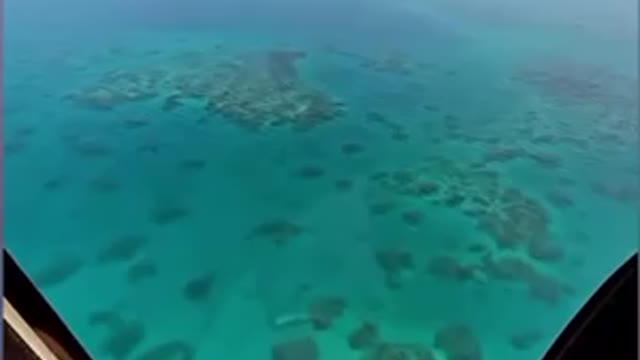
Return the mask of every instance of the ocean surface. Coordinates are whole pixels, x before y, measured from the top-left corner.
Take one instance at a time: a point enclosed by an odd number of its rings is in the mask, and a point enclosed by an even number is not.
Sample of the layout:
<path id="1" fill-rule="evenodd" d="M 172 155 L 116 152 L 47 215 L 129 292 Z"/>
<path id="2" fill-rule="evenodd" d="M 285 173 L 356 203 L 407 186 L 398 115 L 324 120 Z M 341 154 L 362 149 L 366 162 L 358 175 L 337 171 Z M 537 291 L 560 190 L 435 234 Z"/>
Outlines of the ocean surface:
<path id="1" fill-rule="evenodd" d="M 6 244 L 96 359 L 133 360 L 219 359 L 258 360 L 424 360 L 539 359 L 562 328 L 604 279 L 636 249 L 640 200 L 638 142 L 637 43 L 633 2 L 546 4 L 539 2 L 411 1 L 151 1 L 127 2 L 12 0 L 5 7 L 5 104 Z"/>

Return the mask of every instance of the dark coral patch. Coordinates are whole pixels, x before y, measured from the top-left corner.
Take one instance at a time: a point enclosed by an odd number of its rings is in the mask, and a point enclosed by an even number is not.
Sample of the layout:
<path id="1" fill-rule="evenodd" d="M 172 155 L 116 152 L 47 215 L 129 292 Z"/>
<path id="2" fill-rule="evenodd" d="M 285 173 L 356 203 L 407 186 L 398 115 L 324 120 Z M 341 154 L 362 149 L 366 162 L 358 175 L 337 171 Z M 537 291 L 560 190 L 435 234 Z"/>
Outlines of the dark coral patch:
<path id="1" fill-rule="evenodd" d="M 407 210 L 402 212 L 401 217 L 403 222 L 407 225 L 415 227 L 421 225 L 424 220 L 424 216 L 422 212 L 418 210 L 412 209 L 411 210 Z"/>
<path id="2" fill-rule="evenodd" d="M 108 176 L 100 176 L 95 178 L 90 181 L 89 186 L 94 192 L 105 194 L 112 193 L 117 191 L 122 187 L 118 180 L 112 177 Z"/>
<path id="3" fill-rule="evenodd" d="M 408 141 L 410 137 L 408 133 L 404 132 L 393 132 L 391 136 L 392 140 L 399 142 L 404 142 Z"/>
<path id="4" fill-rule="evenodd" d="M 81 270 L 85 263 L 81 258 L 73 256 L 63 256 L 32 274 L 32 278 L 37 285 L 43 288 L 57 285 L 63 283 L 75 275 Z"/>
<path id="5" fill-rule="evenodd" d="M 211 273 L 205 273 L 207 274 L 200 275 L 193 278 L 187 282 L 183 289 L 183 294 L 186 299 L 190 301 L 197 302 L 201 302 L 207 300 L 210 296 L 213 289 L 213 285 L 215 284 L 215 274 Z"/>
<path id="6" fill-rule="evenodd" d="M 143 260 L 130 266 L 127 271 L 127 279 L 129 283 L 134 285 L 139 283 L 144 280 L 155 277 L 157 276 L 158 272 L 157 266 L 152 262 L 147 260 Z"/>
<path id="7" fill-rule="evenodd" d="M 374 215 L 384 215 L 389 213 L 395 209 L 397 205 L 393 202 L 389 201 L 379 201 L 381 202 L 377 202 L 370 204 L 368 208 L 369 214 Z"/>
<path id="8" fill-rule="evenodd" d="M 320 178 L 325 175 L 325 170 L 317 166 L 312 165 L 308 165 L 302 167 L 295 171 L 293 175 L 298 178 L 310 180 Z"/>
<path id="9" fill-rule="evenodd" d="M 101 350 L 103 354 L 112 358 L 115 360 L 123 360 L 127 358 L 137 349 L 144 339 L 145 335 L 145 331 L 143 326 L 136 322 L 130 322 L 110 329 L 110 333 L 101 345 Z"/>
<path id="10" fill-rule="evenodd" d="M 399 343 L 381 342 L 370 349 L 363 358 L 363 360 L 436 360 L 435 356 L 430 348 L 422 344 L 416 343 Z"/>
<path id="11" fill-rule="evenodd" d="M 194 347 L 183 341 L 174 340 L 161 343 L 138 355 L 134 360 L 191 360 L 195 358 L 196 351 L 195 351 Z"/>
<path id="12" fill-rule="evenodd" d="M 182 161 L 179 163 L 179 167 L 184 170 L 191 171 L 197 171 L 202 170 L 206 167 L 207 163 L 206 160 L 194 158 L 189 158 L 191 159 L 186 159 Z"/>
<path id="13" fill-rule="evenodd" d="M 529 243 L 528 250 L 528 254 L 533 258 L 542 261 L 553 262 L 561 260 L 564 256 L 565 253 L 563 248 L 558 244 L 554 241 L 547 239 L 537 239 Z"/>
<path id="14" fill-rule="evenodd" d="M 442 256 L 435 257 L 430 260 L 427 266 L 427 271 L 436 276 L 459 281 L 465 281 L 473 279 L 475 270 L 475 266 L 467 265 L 463 264 L 452 256 L 444 255 Z"/>
<path id="15" fill-rule="evenodd" d="M 341 192 L 345 192 L 350 191 L 353 187 L 354 186 L 353 181 L 352 181 L 348 179 L 339 179 L 334 182 L 334 186 L 337 191 Z"/>
<path id="16" fill-rule="evenodd" d="M 190 215 L 190 211 L 185 208 L 177 206 L 164 206 L 153 209 L 151 214 L 150 219 L 154 224 L 159 225 L 166 225 L 174 223 L 187 217 Z"/>
<path id="17" fill-rule="evenodd" d="M 137 234 L 126 235 L 114 240 L 106 247 L 100 251 L 97 257 L 98 262 L 101 263 L 106 264 L 118 262 L 126 262 L 135 258 L 142 250 L 148 241 L 148 240 L 145 236 Z"/>
<path id="18" fill-rule="evenodd" d="M 539 331 L 533 330 L 526 331 L 517 332 L 511 335 L 509 342 L 512 347 L 517 350 L 525 351 L 529 349 L 534 346 L 542 340 L 543 336 Z"/>
<path id="19" fill-rule="evenodd" d="M 354 350 L 362 350 L 374 346 L 379 340 L 380 334 L 377 325 L 371 322 L 365 321 L 358 327 L 349 334 L 347 340 L 349 347 Z"/>
<path id="20" fill-rule="evenodd" d="M 247 236 L 248 239 L 261 238 L 268 239 L 276 245 L 281 246 L 286 245 L 291 240 L 304 232 L 304 227 L 286 219 L 274 219 L 258 224 L 252 229 Z"/>
<path id="21" fill-rule="evenodd" d="M 574 206 L 574 200 L 567 194 L 557 189 L 547 193 L 546 196 L 547 199 L 551 204 L 560 209 L 566 209 Z"/>
<path id="22" fill-rule="evenodd" d="M 462 324 L 454 324 L 443 327 L 435 333 L 434 346 L 444 351 L 447 355 L 447 360 L 479 360 L 483 359 L 481 346 L 479 341 L 469 326 Z"/>
<path id="23" fill-rule="evenodd" d="M 303 337 L 290 340 L 288 340 L 277 343 L 272 346 L 271 355 L 271 360 L 317 360 L 319 357 L 319 351 L 318 346 L 312 337 Z"/>
<path id="24" fill-rule="evenodd" d="M 353 155 L 361 153 L 365 150 L 364 146 L 358 143 L 345 143 L 340 148 L 342 153 L 348 155 Z"/>
<path id="25" fill-rule="evenodd" d="M 328 297 L 321 297 L 312 302 L 308 310 L 308 314 L 312 320 L 313 327 L 317 330 L 326 330 L 332 325 L 334 321 L 342 315 L 346 307 L 346 302 L 342 297 L 330 296 Z"/>

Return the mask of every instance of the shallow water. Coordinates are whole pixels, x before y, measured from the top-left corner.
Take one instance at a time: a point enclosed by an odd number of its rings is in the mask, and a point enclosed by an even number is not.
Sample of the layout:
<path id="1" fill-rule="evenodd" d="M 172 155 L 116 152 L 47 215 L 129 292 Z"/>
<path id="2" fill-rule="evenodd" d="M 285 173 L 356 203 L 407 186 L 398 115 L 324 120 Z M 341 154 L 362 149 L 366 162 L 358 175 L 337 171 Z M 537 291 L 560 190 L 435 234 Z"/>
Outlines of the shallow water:
<path id="1" fill-rule="evenodd" d="M 333 359 L 381 359 L 386 345 L 433 355 L 435 359 L 537 359 L 595 288 L 635 249 L 639 196 L 637 147 L 638 127 L 634 41 L 619 29 L 596 25 L 585 10 L 582 17 L 524 18 L 444 4 L 353 2 L 335 4 L 267 2 L 250 8 L 237 5 L 159 4 L 154 11 L 113 5 L 98 10 L 38 9 L 57 13 L 36 26 L 34 14 L 15 2 L 7 10 L 6 63 L 6 242 L 96 359 L 226 358 L 296 360 Z"/>

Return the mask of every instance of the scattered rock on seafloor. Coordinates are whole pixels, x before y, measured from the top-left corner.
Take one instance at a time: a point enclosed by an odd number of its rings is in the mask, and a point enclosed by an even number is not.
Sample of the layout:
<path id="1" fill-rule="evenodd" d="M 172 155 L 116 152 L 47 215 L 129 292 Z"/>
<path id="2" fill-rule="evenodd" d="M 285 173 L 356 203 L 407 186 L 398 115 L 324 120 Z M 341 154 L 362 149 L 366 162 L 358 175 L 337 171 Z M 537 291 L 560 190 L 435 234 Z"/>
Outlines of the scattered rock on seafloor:
<path id="1" fill-rule="evenodd" d="M 319 357 L 319 350 L 315 340 L 311 337 L 308 336 L 284 341 L 272 345 L 271 356 L 271 360 L 317 360 Z"/>

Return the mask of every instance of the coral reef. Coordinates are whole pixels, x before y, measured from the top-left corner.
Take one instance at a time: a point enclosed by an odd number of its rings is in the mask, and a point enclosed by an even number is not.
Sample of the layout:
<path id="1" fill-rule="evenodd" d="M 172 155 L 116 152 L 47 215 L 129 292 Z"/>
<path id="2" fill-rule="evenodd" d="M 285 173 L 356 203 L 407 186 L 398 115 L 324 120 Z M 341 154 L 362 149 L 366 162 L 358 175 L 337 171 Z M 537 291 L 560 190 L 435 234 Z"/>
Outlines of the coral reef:
<path id="1" fill-rule="evenodd" d="M 493 237 L 500 248 L 513 248 L 526 245 L 530 242 L 547 236 L 550 218 L 545 208 L 537 201 L 512 187 L 502 184 L 497 173 L 482 167 L 478 168 L 468 165 L 456 164 L 446 159 L 434 158 L 411 168 L 393 172 L 389 175 L 383 173 L 379 176 L 369 178 L 385 189 L 397 195 L 407 196 L 418 202 L 428 200 L 459 210 L 464 214 L 473 218 L 480 229 Z"/>
<path id="2" fill-rule="evenodd" d="M 552 305 L 556 304 L 562 297 L 573 294 L 573 289 L 567 284 L 558 279 L 554 276 L 540 270 L 532 263 L 520 257 L 512 255 L 505 255 L 495 258 L 487 254 L 482 258 L 482 269 L 486 274 L 495 279 L 505 281 L 512 281 L 525 284 L 529 291 L 530 298 Z"/>
<path id="3" fill-rule="evenodd" d="M 447 355 L 447 360 L 481 360 L 483 357 L 480 343 L 469 326 L 462 324 L 453 324 L 451 325 L 447 325 L 436 332 L 434 342 L 434 346 L 444 351 Z"/>
<path id="4" fill-rule="evenodd" d="M 297 63 L 307 56 L 303 51 L 275 50 L 226 56 L 215 54 L 200 54 L 196 57 L 187 56 L 198 61 L 179 61 L 173 65 L 170 72 L 152 67 L 109 71 L 93 84 L 71 94 L 66 98 L 80 105 L 100 110 L 109 110 L 127 103 L 148 100 L 163 94 L 161 110 L 169 112 L 183 105 L 183 101 L 190 98 L 205 100 L 209 111 L 222 114 L 239 126 L 254 130 L 287 124 L 298 130 L 306 130 L 341 115 L 345 110 L 344 104 L 310 85 L 298 74 Z"/>
<path id="5" fill-rule="evenodd" d="M 85 88 L 66 97 L 76 103 L 95 109 L 108 110 L 128 102 L 132 102 L 150 99 L 157 96 L 160 83 L 164 80 L 166 73 L 160 71 L 150 70 L 127 71 L 123 70 L 114 70 L 106 73 L 99 79 L 97 84 Z"/>
<path id="6" fill-rule="evenodd" d="M 288 340 L 277 343 L 272 346 L 271 355 L 272 360 L 317 360 L 319 357 L 319 350 L 315 340 L 311 337 L 302 337 L 291 340 Z"/>
<path id="7" fill-rule="evenodd" d="M 262 53 L 248 54 L 237 58 L 234 62 L 218 64 L 213 77 L 214 84 L 206 93 L 210 109 L 223 114 L 241 126 L 253 129 L 262 129 L 266 127 L 283 124 L 290 124 L 294 129 L 305 130 L 341 115 L 345 106 L 339 101 L 332 99 L 322 92 L 305 85 L 298 75 L 295 63 L 302 57 L 302 53 L 294 51 L 275 50 Z"/>
<path id="8" fill-rule="evenodd" d="M 638 98 L 637 79 L 613 73 L 606 68 L 580 63 L 568 63 L 553 59 L 543 59 L 534 63 L 526 64 L 513 75 L 513 81 L 526 85 L 539 93 L 546 100 L 559 107 L 586 110 L 605 109 L 598 114 L 591 116 L 582 116 L 579 120 L 559 121 L 555 118 L 549 120 L 538 115 L 529 123 L 536 129 L 547 131 L 551 130 L 555 134 L 572 134 L 557 137 L 556 142 L 576 147 L 581 150 L 585 150 L 593 145 L 600 145 L 609 147 L 633 145 L 637 144 L 640 127 L 636 121 L 638 114 Z"/>
<path id="9" fill-rule="evenodd" d="M 114 240 L 106 247 L 99 252 L 97 256 L 97 261 L 102 264 L 106 264 L 118 262 L 126 262 L 135 258 L 142 250 L 144 246 L 148 243 L 148 239 L 144 235 L 134 234 L 126 235 Z"/>

